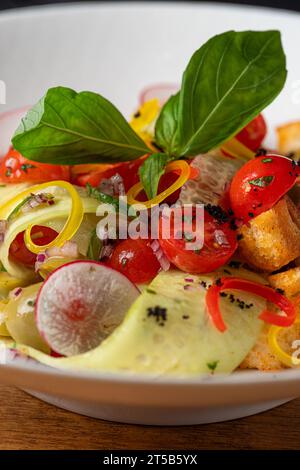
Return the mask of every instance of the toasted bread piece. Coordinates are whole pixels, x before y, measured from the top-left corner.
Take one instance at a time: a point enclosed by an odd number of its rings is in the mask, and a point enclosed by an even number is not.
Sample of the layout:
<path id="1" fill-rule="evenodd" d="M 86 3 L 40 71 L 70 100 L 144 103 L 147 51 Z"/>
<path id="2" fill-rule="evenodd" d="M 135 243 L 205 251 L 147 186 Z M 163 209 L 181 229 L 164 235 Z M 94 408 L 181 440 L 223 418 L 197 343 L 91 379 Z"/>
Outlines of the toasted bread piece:
<path id="1" fill-rule="evenodd" d="M 300 213 L 289 197 L 285 195 L 274 207 L 258 216 L 240 229 L 240 234 L 243 236 L 239 243 L 240 254 L 244 257 L 248 264 L 265 272 L 271 272 L 279 269 L 300 256 Z"/>
<path id="2" fill-rule="evenodd" d="M 300 267 L 295 267 L 281 273 L 275 274 L 268 277 L 269 282 L 273 287 L 278 288 L 283 290 L 286 296 L 291 297 L 300 295 Z"/>
<path id="3" fill-rule="evenodd" d="M 244 360 L 240 365 L 240 369 L 257 369 L 261 371 L 282 370 L 284 366 L 276 357 L 271 351 L 268 344 L 268 332 L 270 326 L 266 325 L 263 330 L 255 346 L 249 353 Z"/>
<path id="4" fill-rule="evenodd" d="M 279 152 L 286 155 L 292 152 L 299 156 L 300 156 L 300 121 L 296 121 L 287 124 L 283 126 L 277 128 L 278 148 Z"/>

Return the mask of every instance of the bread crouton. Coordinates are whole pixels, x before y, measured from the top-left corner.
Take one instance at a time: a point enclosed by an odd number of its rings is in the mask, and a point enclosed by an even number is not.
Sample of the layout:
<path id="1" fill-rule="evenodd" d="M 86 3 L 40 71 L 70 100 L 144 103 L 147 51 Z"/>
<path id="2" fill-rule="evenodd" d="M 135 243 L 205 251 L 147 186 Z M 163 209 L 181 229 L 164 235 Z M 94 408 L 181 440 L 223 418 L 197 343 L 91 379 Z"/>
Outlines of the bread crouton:
<path id="1" fill-rule="evenodd" d="M 283 290 L 286 296 L 291 297 L 300 295 L 300 267 L 295 267 L 283 272 L 272 275 L 268 277 L 269 282 L 273 287 L 278 288 Z"/>
<path id="2" fill-rule="evenodd" d="M 240 369 L 257 369 L 261 371 L 281 370 L 285 367 L 280 361 L 271 351 L 268 344 L 268 334 L 269 326 L 266 324 L 256 344 L 248 354 L 244 360 L 240 365 Z"/>
<path id="3" fill-rule="evenodd" d="M 298 156 L 300 156 L 300 121 L 296 121 L 287 124 L 283 126 L 277 128 L 278 145 L 278 149 L 281 154 L 286 155 L 290 153 L 294 153 Z"/>
<path id="4" fill-rule="evenodd" d="M 244 257 L 248 264 L 265 272 L 271 272 L 279 269 L 300 256 L 300 216 L 298 210 L 289 197 L 285 195 L 274 207 L 258 216 L 240 229 L 240 234 L 243 236 L 239 243 L 240 254 Z"/>

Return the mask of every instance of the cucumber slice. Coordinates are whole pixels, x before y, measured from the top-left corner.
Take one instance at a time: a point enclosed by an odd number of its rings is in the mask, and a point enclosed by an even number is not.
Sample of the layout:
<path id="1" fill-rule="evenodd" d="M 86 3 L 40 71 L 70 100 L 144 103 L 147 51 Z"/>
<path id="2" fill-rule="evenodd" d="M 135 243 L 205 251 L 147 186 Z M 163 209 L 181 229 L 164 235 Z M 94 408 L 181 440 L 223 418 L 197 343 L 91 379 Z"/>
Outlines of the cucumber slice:
<path id="1" fill-rule="evenodd" d="M 38 291 L 41 286 L 41 283 L 39 283 L 23 289 L 21 294 L 15 299 L 11 299 L 5 308 L 4 312 L 6 316 L 6 326 L 10 335 L 17 343 L 21 343 L 25 345 L 30 346 L 44 352 L 49 353 L 50 349 L 40 335 L 35 323 L 34 306 Z"/>

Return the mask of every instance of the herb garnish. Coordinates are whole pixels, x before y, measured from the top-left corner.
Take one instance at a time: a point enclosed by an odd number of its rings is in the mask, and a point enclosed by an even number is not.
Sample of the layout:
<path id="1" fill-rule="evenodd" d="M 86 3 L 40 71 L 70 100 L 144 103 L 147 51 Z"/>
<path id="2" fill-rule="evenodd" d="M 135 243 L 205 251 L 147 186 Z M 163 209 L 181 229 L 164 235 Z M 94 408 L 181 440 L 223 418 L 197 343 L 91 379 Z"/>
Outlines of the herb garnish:
<path id="1" fill-rule="evenodd" d="M 248 181 L 249 184 L 259 187 L 264 188 L 270 185 L 274 178 L 273 176 L 269 175 L 270 176 L 265 176 L 261 177 Z"/>
<path id="2" fill-rule="evenodd" d="M 261 160 L 263 161 L 261 162 L 266 163 L 270 163 L 274 160 L 271 158 L 265 158 Z"/>
<path id="3" fill-rule="evenodd" d="M 213 361 L 208 363 L 207 364 L 208 369 L 212 371 L 213 373 L 217 367 L 217 366 L 219 362 L 219 360 L 215 360 L 217 361 Z"/>

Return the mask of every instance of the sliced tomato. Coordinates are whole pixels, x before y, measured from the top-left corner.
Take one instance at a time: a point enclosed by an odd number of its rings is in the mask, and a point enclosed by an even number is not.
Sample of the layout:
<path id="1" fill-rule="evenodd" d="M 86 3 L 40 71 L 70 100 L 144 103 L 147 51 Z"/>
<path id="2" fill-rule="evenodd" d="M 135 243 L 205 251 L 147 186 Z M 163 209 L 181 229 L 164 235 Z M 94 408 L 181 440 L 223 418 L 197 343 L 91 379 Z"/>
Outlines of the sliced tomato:
<path id="1" fill-rule="evenodd" d="M 61 180 L 70 181 L 70 171 L 69 166 L 65 166 L 46 164 L 32 161 L 25 158 L 17 151 L 11 147 L 10 149 L 4 158 L 0 161 L 0 181 L 5 184 L 10 183 L 32 182 L 39 183 L 56 180 Z"/>
<path id="2" fill-rule="evenodd" d="M 240 169 L 235 175 L 232 181 L 229 194 L 231 207 L 234 213 L 235 217 L 241 219 L 244 223 L 273 207 L 279 199 L 283 196 L 293 187 L 300 172 L 300 168 L 295 162 L 288 158 L 275 155 L 265 155 L 249 161 L 244 165 Z"/>
<path id="3" fill-rule="evenodd" d="M 202 237 L 204 241 L 202 248 L 193 250 L 187 248 L 187 242 L 194 242 L 196 238 L 201 239 L 201 234 L 195 235 L 196 227 L 196 216 L 193 216 L 190 226 L 186 220 L 182 220 L 180 228 L 177 224 L 177 219 L 172 211 L 169 221 L 165 215 L 160 218 L 159 233 L 159 243 L 169 261 L 182 271 L 192 273 L 207 273 L 213 271 L 226 263 L 236 250 L 237 244 L 236 233 L 231 227 L 229 221 L 223 222 L 217 220 L 205 210 L 204 213 L 204 233 Z M 165 238 L 163 232 L 163 225 L 167 223 L 170 224 L 170 238 Z M 179 227 L 181 232 L 185 232 L 185 237 L 178 239 L 177 236 Z M 193 240 L 186 238 L 189 231 L 195 236 Z"/>
<path id="4" fill-rule="evenodd" d="M 246 126 L 234 137 L 254 152 L 258 150 L 262 143 L 267 133 L 267 126 L 264 117 L 260 114 L 255 118 Z"/>
<path id="5" fill-rule="evenodd" d="M 113 268 L 120 272 L 133 282 L 141 284 L 151 281 L 159 271 L 160 265 L 151 247 L 151 240 L 141 239 L 134 240 L 132 239 L 128 239 L 120 242 L 113 251 L 110 261 L 107 263 Z"/>
<path id="6" fill-rule="evenodd" d="M 24 232 L 20 232 L 17 236 L 11 245 L 9 254 L 12 259 L 16 262 L 24 265 L 29 267 L 33 267 L 35 263 L 36 259 L 36 255 L 28 250 L 25 244 L 24 239 Z M 57 237 L 57 232 L 52 229 L 48 227 L 42 226 L 34 226 L 32 230 L 32 238 L 36 244 L 42 246 L 47 244 L 53 241 Z"/>

